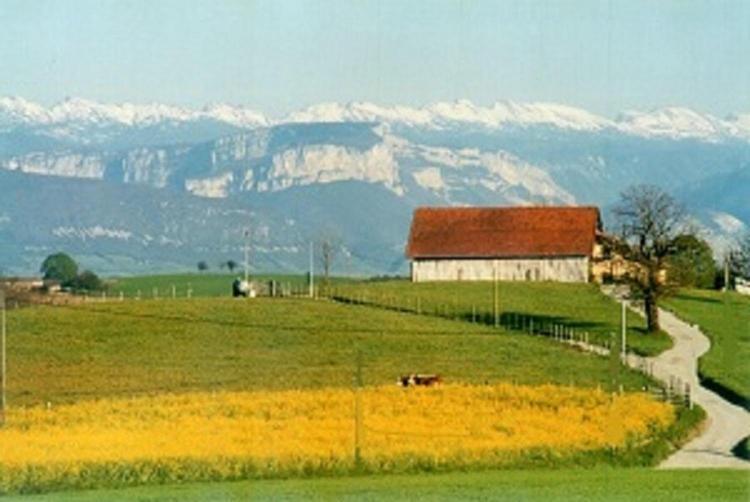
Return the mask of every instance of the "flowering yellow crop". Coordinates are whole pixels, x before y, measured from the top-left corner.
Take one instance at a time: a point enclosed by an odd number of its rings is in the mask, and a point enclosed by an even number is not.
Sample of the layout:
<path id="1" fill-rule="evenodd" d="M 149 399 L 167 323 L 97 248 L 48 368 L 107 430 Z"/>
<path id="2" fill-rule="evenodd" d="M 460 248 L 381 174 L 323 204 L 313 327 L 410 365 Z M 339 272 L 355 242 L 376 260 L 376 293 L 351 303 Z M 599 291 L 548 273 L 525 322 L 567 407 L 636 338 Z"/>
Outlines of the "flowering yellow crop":
<path id="1" fill-rule="evenodd" d="M 302 391 L 199 393 L 85 402 L 48 408 L 10 409 L 7 426 L 0 433 L 0 491 L 67 485 L 81 486 L 195 479 L 229 479 L 242 477 L 331 472 L 343 472 L 354 467 L 354 392 L 345 388 Z M 437 388 L 370 387 L 362 390 L 363 415 L 362 465 L 371 469 L 405 468 L 423 465 L 498 465 L 528 451 L 543 451 L 554 457 L 583 451 L 622 446 L 628 442 L 646 440 L 653 431 L 667 427 L 674 419 L 673 408 L 641 394 L 611 395 L 596 390 L 549 386 L 528 387 L 502 384 L 491 386 L 448 385 Z"/>

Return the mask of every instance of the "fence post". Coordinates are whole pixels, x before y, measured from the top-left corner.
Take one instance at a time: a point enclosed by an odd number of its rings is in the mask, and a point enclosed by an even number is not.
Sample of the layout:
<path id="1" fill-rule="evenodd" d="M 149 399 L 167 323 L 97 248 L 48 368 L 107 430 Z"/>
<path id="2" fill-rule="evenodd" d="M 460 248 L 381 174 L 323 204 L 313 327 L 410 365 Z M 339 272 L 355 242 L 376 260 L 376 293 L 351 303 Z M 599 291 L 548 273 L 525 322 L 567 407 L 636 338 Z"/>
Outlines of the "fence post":
<path id="1" fill-rule="evenodd" d="M 171 286 L 172 292 L 172 298 L 175 299 L 176 297 L 176 287 L 174 284 Z"/>
<path id="2" fill-rule="evenodd" d="M 152 297 L 155 299 L 159 298 L 158 297 L 158 288 L 156 287 L 155 286 L 152 290 Z"/>
<path id="3" fill-rule="evenodd" d="M 136 299 L 139 300 L 140 300 L 141 296 L 141 291 L 142 290 L 138 289 L 136 295 Z"/>
<path id="4" fill-rule="evenodd" d="M 119 293 L 119 299 L 120 301 L 124 301 L 124 293 L 125 292 L 121 291 Z"/>

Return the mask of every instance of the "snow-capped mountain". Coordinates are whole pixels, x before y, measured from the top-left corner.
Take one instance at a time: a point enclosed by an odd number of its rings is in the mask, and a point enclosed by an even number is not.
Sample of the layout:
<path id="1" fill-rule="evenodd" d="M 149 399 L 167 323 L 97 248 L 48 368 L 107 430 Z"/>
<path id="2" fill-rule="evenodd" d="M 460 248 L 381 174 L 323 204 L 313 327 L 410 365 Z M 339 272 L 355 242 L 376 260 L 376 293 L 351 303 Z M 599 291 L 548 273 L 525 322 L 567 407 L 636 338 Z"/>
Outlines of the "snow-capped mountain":
<path id="1" fill-rule="evenodd" d="M 215 104 L 207 106 L 200 110 L 190 110 L 185 108 L 156 103 L 141 105 L 128 103 L 116 104 L 104 104 L 80 98 L 69 98 L 48 108 L 19 97 L 0 97 L 0 126 L 27 125 L 35 126 L 65 125 L 71 123 L 96 124 L 100 125 L 113 124 L 128 126 L 146 126 L 162 122 L 191 122 L 208 119 L 222 122 L 244 128 L 250 128 L 268 125 L 268 120 L 261 113 L 244 107 L 225 104 Z"/>
<path id="2" fill-rule="evenodd" d="M 324 228 L 340 233 L 351 272 L 396 272 L 404 269 L 403 248 L 411 212 L 418 205 L 595 204 L 606 208 L 624 187 L 634 183 L 656 183 L 679 195 L 718 241 L 735 230 L 750 226 L 746 200 L 750 200 L 750 113 L 721 119 L 682 108 L 623 112 L 614 121 L 577 108 L 557 104 L 500 102 L 484 108 L 465 100 L 418 107 L 377 105 L 369 103 L 319 104 L 275 120 L 242 106 L 214 105 L 198 110 L 163 105 L 103 104 L 75 98 L 47 108 L 20 98 L 0 98 L 0 267 L 27 272 L 43 253 L 63 247 L 94 261 L 100 269 L 116 272 L 183 267 L 205 257 L 235 257 L 239 230 L 250 219 L 264 234 L 255 241 L 259 264 L 267 269 L 296 270 L 306 263 L 306 243 Z"/>
<path id="3" fill-rule="evenodd" d="M 497 102 L 489 106 L 477 105 L 468 100 L 435 103 L 421 107 L 396 105 L 383 106 L 368 102 L 334 103 L 320 103 L 273 120 L 257 111 L 246 107 L 222 103 L 209 105 L 197 110 L 157 103 L 145 104 L 104 104 L 80 98 L 69 98 L 48 108 L 19 97 L 0 97 L 0 129 L 18 126 L 45 127 L 75 124 L 82 125 L 144 127 L 162 123 L 186 123 L 204 121 L 213 121 L 243 129 L 250 129 L 290 123 L 340 122 L 377 122 L 417 128 L 440 129 L 456 127 L 469 127 L 493 129 L 542 126 L 575 131 L 599 131 L 608 130 L 645 137 L 690 138 L 708 140 L 735 138 L 750 140 L 750 114 L 736 114 L 722 119 L 686 108 L 669 107 L 646 111 L 625 111 L 612 120 L 576 107 L 553 103 L 517 103 L 509 101 Z"/>

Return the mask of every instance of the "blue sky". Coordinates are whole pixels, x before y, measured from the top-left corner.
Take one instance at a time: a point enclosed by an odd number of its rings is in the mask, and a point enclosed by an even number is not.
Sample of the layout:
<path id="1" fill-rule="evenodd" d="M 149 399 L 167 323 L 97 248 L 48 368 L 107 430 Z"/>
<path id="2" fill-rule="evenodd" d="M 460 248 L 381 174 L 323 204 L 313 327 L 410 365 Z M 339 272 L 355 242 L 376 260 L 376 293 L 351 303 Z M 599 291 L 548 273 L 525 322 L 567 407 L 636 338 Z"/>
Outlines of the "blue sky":
<path id="1" fill-rule="evenodd" d="M 195 107 L 212 102 L 242 103 L 274 116 L 318 102 L 364 100 L 385 104 L 421 105 L 437 101 L 467 98 L 481 105 L 499 100 L 550 101 L 579 106 L 610 117 L 625 109 L 647 109 L 660 106 L 685 106 L 722 116 L 732 112 L 750 111 L 750 1 L 582 1 L 355 1 L 202 1 L 192 0 L 170 1 L 33 1 L 0 0 L 0 95 L 19 95 L 48 105 L 70 95 L 110 102 L 164 102 Z"/>

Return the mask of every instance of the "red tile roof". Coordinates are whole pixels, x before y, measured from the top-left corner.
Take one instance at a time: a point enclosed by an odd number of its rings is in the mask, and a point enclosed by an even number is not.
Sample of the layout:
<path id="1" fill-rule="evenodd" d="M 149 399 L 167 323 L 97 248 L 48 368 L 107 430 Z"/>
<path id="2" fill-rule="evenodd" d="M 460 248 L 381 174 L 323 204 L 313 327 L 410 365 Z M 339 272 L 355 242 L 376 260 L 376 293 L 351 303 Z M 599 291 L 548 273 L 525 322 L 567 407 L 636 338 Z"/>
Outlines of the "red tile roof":
<path id="1" fill-rule="evenodd" d="M 406 253 L 409 258 L 514 257 L 566 256 L 591 256 L 596 232 L 600 227 L 599 210 L 595 207 L 546 207 L 485 207 L 417 208 L 414 213 Z"/>

